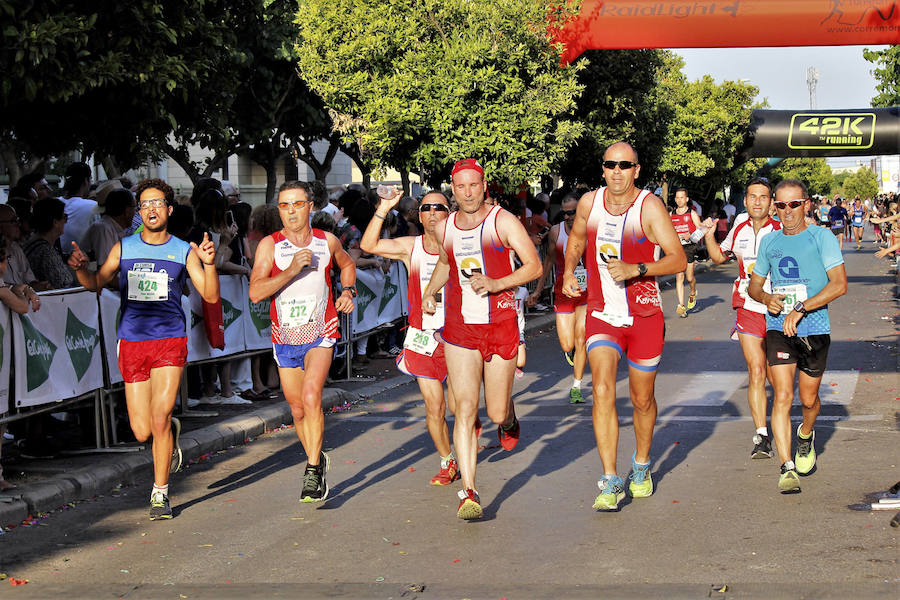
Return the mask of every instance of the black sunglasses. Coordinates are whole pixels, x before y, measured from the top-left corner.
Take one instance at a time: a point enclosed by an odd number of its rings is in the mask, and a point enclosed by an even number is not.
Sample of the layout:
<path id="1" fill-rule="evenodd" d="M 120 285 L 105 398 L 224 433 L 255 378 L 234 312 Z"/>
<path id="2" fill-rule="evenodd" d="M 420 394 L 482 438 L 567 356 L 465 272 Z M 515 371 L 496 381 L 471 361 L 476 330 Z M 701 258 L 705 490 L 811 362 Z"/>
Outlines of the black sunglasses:
<path id="1" fill-rule="evenodd" d="M 428 212 L 434 210 L 440 212 L 449 212 L 448 206 L 438 203 L 430 203 L 426 204 L 422 204 L 418 207 L 420 212 Z"/>
<path id="2" fill-rule="evenodd" d="M 796 200 L 788 202 L 782 202 L 776 201 L 774 204 L 775 208 L 779 210 L 785 210 L 788 206 L 792 209 L 796 208 L 804 204 L 806 200 Z"/>
<path id="3" fill-rule="evenodd" d="M 610 160 L 606 160 L 601 163 L 604 168 L 612 170 L 617 166 L 622 170 L 626 170 L 634 167 L 639 164 L 631 161 L 623 160 L 618 161 Z"/>
<path id="4" fill-rule="evenodd" d="M 570 210 L 562 210 L 561 213 L 566 216 L 572 216 L 576 214 L 577 213 L 577 209 L 574 209 Z"/>

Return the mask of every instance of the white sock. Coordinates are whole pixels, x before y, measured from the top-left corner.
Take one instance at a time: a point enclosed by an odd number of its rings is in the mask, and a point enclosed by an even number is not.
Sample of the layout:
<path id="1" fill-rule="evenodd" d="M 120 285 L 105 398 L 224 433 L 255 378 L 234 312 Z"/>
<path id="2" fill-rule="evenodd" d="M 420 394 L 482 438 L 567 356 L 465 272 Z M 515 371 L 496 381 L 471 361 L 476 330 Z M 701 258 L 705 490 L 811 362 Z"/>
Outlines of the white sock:
<path id="1" fill-rule="evenodd" d="M 768 432 L 767 427 L 764 426 L 762 427 L 757 428 L 756 433 L 762 436 L 768 437 Z"/>
<path id="2" fill-rule="evenodd" d="M 441 467 L 444 468 L 448 464 L 450 460 L 454 460 L 455 458 L 454 454 L 452 451 L 445 457 L 441 457 Z"/>
<path id="3" fill-rule="evenodd" d="M 789 460 L 784 463 L 784 467 L 788 470 L 794 470 L 795 466 L 794 461 L 790 460 Z"/>
<path id="4" fill-rule="evenodd" d="M 580 389 L 582 381 L 581 379 L 573 378 L 572 388 L 576 388 Z"/>
<path id="5" fill-rule="evenodd" d="M 159 486 L 154 483 L 151 493 L 151 500 L 154 493 L 160 492 L 167 497 L 168 493 L 169 485 L 167 484 L 163 486 Z"/>

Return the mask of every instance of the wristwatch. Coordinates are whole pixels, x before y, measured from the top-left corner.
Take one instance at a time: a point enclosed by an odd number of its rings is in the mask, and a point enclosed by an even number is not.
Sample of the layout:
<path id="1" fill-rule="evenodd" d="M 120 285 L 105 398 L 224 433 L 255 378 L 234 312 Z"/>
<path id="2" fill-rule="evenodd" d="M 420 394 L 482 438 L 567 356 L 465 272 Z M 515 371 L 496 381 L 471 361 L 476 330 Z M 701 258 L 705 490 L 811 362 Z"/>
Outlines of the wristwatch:
<path id="1" fill-rule="evenodd" d="M 351 295 L 353 298 L 357 297 L 357 290 L 355 286 L 351 285 L 351 286 L 342 287 L 341 291 L 342 293 L 345 291 L 349 291 Z"/>
<path id="2" fill-rule="evenodd" d="M 794 304 L 794 306 L 793 310 L 799 312 L 804 315 L 808 315 L 808 311 L 804 306 L 802 301 L 799 301 Z"/>
<path id="3" fill-rule="evenodd" d="M 638 270 L 641 277 L 646 275 L 648 269 L 646 264 L 642 262 L 637 264 Z"/>

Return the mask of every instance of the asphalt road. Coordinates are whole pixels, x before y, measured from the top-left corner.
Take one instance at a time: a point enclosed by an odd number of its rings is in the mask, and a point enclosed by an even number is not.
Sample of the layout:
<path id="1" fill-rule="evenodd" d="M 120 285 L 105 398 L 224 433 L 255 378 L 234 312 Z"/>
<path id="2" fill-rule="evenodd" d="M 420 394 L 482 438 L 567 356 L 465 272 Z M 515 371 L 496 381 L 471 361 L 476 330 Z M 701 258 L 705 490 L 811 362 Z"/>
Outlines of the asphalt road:
<path id="1" fill-rule="evenodd" d="M 898 411 L 898 312 L 887 262 L 874 259 L 869 243 L 863 252 L 845 251 L 850 283 L 848 295 L 831 304 L 833 343 L 821 391 L 824 407 L 817 428 L 818 469 L 801 481 L 801 495 L 779 495 L 777 460 L 749 460 L 753 428 L 746 402 L 746 373 L 738 344 L 727 339 L 733 320 L 729 293 L 736 266 L 716 267 L 699 275 L 699 304 L 686 320 L 675 317 L 674 291 L 664 289 L 668 339 L 656 387 L 660 415 L 652 450 L 655 494 L 648 499 L 627 500 L 616 514 L 591 509 L 601 471 L 590 420 L 589 374 L 586 378 L 586 405 L 569 406 L 567 391 L 571 376 L 551 328 L 529 338 L 526 374 L 513 388 L 523 436 L 514 452 L 502 451 L 487 417 L 479 453 L 478 486 L 486 513 L 481 522 L 462 522 L 455 517 L 458 483 L 446 489 L 427 485 L 437 468 L 437 457 L 424 426 L 424 408 L 415 386 L 409 383 L 362 400 L 349 411 L 327 416 L 326 446 L 332 458 L 330 500 L 318 506 L 297 503 L 304 458 L 293 429 L 279 430 L 190 466 L 172 480 L 173 521 L 147 521 L 149 481 L 55 513 L 38 526 L 10 530 L 0 538 L 1 563 L 9 576 L 30 581 L 16 588 L 0 580 L 0 597 L 218 598 L 245 597 L 440 598 L 678 597 L 693 598 L 817 597 L 897 598 L 900 585 L 898 530 L 887 525 L 893 512 L 852 512 L 847 506 L 900 480 Z M 618 387 L 620 416 L 619 469 L 627 474 L 634 443 L 625 371 L 620 369 Z"/>

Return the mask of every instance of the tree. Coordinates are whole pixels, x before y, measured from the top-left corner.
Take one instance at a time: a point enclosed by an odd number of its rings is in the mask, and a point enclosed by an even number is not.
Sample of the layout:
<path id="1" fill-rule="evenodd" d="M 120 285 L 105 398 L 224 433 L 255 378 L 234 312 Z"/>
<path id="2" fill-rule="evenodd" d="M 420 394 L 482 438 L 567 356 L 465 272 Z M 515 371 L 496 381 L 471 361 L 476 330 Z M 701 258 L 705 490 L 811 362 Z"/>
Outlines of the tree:
<path id="1" fill-rule="evenodd" d="M 749 84 L 727 81 L 717 85 L 711 76 L 707 75 L 697 81 L 687 82 L 672 79 L 667 85 L 674 107 L 674 117 L 670 125 L 659 169 L 673 183 L 681 183 L 692 189 L 693 197 L 702 203 L 711 198 L 735 177 L 737 151 L 743 142 L 749 126 L 753 99 L 758 92 L 758 87 Z"/>
<path id="2" fill-rule="evenodd" d="M 845 180 L 841 191 L 844 198 L 854 198 L 857 196 L 864 199 L 874 197 L 878 192 L 878 179 L 876 174 L 868 167 L 862 167 L 853 173 Z"/>
<path id="3" fill-rule="evenodd" d="M 878 67 L 871 72 L 878 81 L 875 89 L 880 93 L 871 100 L 872 107 L 886 107 L 900 105 L 900 46 L 894 45 L 882 50 L 871 50 L 867 48 L 862 51 L 865 59 Z"/>
<path id="4" fill-rule="evenodd" d="M 834 175 L 824 158 L 787 158 L 772 170 L 772 183 L 776 184 L 783 179 L 799 179 L 806 184 L 811 195 L 830 195 L 834 187 Z"/>
<path id="5" fill-rule="evenodd" d="M 207 85 L 206 76 L 227 51 L 230 34 L 220 16 L 225 0 L 199 0 L 189 3 L 166 0 L 137 0 L 125 3 L 102 0 L 82 4 L 56 0 L 24 3 L 0 0 L 0 13 L 5 17 L 0 48 L 0 68 L 4 74 L 0 89 L 0 145 L 8 156 L 45 156 L 78 149 L 85 155 L 96 153 L 113 158 L 124 169 L 160 155 L 162 141 L 177 124 L 176 109 L 198 99 Z"/>
<path id="6" fill-rule="evenodd" d="M 491 180 L 517 185 L 526 179 L 546 173 L 581 132 L 581 127 L 570 115 L 581 87 L 576 78 L 578 67 L 560 67 L 560 45 L 551 43 L 546 32 L 545 19 L 568 19 L 568 3 L 549 0 L 429 0 L 413 3 L 402 0 L 301 0 L 297 20 L 300 30 L 297 52 L 301 74 L 331 110 L 336 129 L 377 167 L 393 167 L 403 171 L 425 171 L 433 181 L 446 176 L 455 160 L 473 155 L 483 162 Z"/>
<path id="7" fill-rule="evenodd" d="M 605 149 L 612 143 L 621 140 L 629 141 L 637 150 L 641 164 L 641 178 L 645 179 L 654 174 L 660 161 L 666 133 L 674 108 L 662 92 L 665 88 L 664 82 L 670 78 L 680 79 L 683 61 L 670 51 L 651 49 L 637 50 L 603 50 L 586 52 L 579 59 L 583 67 L 578 76 L 579 82 L 587 90 L 578 100 L 574 115 L 584 126 L 584 131 L 559 164 L 559 173 L 566 181 L 584 183 L 594 188 L 603 184 L 602 170 L 600 166 Z"/>

